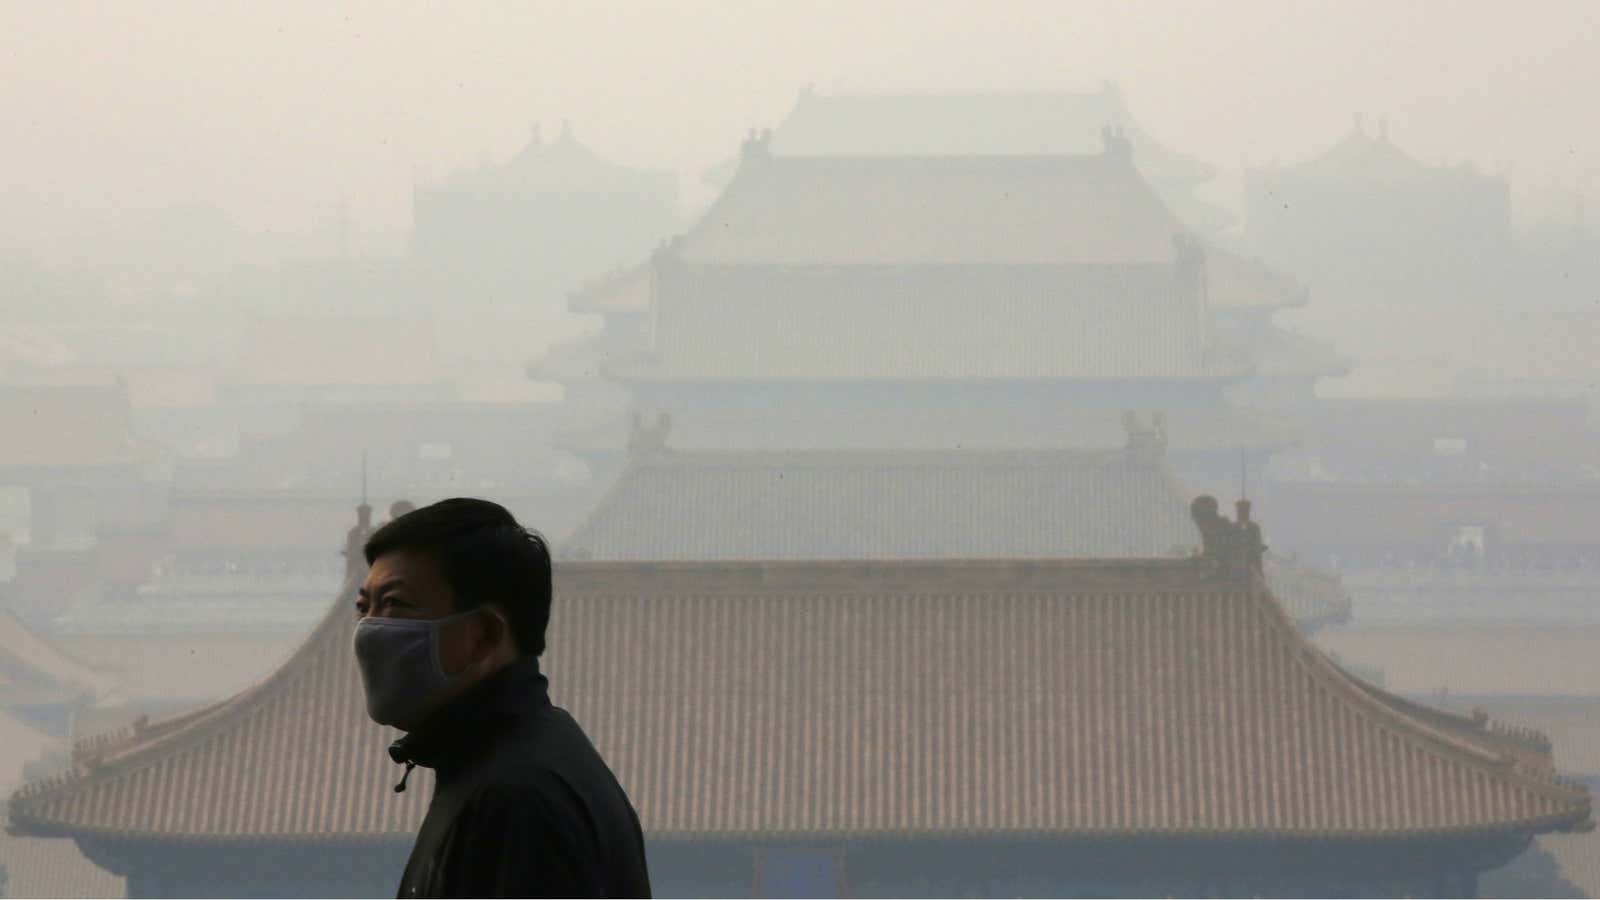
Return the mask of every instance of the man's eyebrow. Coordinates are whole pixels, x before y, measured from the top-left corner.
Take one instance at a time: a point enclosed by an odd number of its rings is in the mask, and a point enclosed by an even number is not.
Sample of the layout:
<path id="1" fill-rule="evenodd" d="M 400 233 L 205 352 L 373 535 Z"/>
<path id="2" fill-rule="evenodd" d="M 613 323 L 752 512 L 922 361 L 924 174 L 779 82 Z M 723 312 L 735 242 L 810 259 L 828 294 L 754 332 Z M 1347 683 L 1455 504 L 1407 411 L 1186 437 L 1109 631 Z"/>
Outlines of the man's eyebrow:
<path id="1" fill-rule="evenodd" d="M 373 590 L 369 590 L 365 585 L 358 589 L 358 596 L 364 598 L 369 598 L 375 594 L 380 594 L 393 587 L 401 586 L 405 583 L 402 578 L 396 577 L 382 583 Z"/>

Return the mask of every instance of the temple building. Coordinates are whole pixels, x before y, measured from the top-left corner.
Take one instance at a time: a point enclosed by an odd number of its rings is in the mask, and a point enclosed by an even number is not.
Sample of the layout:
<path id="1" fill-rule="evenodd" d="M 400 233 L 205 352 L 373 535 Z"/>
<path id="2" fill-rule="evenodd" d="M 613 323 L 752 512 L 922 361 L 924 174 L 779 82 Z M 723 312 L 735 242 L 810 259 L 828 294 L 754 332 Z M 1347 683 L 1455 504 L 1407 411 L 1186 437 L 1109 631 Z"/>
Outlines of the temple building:
<path id="1" fill-rule="evenodd" d="M 528 144 L 507 162 L 457 173 L 440 183 L 418 186 L 414 193 L 413 228 L 409 251 L 420 290 L 432 296 L 433 305 L 448 304 L 476 310 L 535 307 L 547 314 L 558 310 L 562 296 L 586 278 L 645 255 L 663 236 L 676 230 L 679 223 L 677 180 L 673 173 L 634 170 L 603 159 L 576 139 L 566 123 L 555 140 L 546 140 L 535 126 Z"/>
<path id="2" fill-rule="evenodd" d="M 1431 164 L 1405 152 L 1390 138 L 1386 119 L 1369 135 L 1358 118 L 1354 130 L 1321 155 L 1297 164 L 1248 169 L 1244 176 L 1248 241 L 1267 261 L 1310 283 L 1333 309 L 1351 303 L 1448 301 L 1469 305 L 1476 299 L 1493 299 L 1513 261 L 1509 182 L 1502 176 L 1482 173 L 1470 164 Z"/>
<path id="3" fill-rule="evenodd" d="M 1305 642 L 1261 578 L 1261 537 L 1244 504 L 1231 522 L 1205 497 L 1192 504 L 1203 552 L 1180 558 L 799 561 L 564 562 L 557 566 L 557 600 L 546 662 L 554 698 L 583 722 L 639 808 L 657 893 L 664 896 L 1019 896 L 1473 895 L 1480 874 L 1516 857 L 1535 835 L 1592 828 L 1589 792 L 1558 777 L 1540 736 L 1405 701 L 1351 676 Z M 138 896 L 239 895 L 373 896 L 392 889 L 430 790 L 426 777 L 398 795 L 384 748 L 392 735 L 366 720 L 358 676 L 349 658 L 353 592 L 364 572 L 354 556 L 349 577 L 326 618 L 281 669 L 228 701 L 79 746 L 73 774 L 20 791 L 10 803 L 11 829 L 25 837 L 68 836 Z"/>
<path id="4" fill-rule="evenodd" d="M 1132 139 L 1108 129 L 1097 154 L 1045 156 L 784 156 L 773 153 L 776 135 L 754 135 L 746 142 L 738 173 L 690 231 L 662 246 L 644 267 L 618 272 L 575 294 L 574 306 L 606 317 L 602 337 L 561 349 L 534 367 L 535 377 L 558 378 L 577 402 L 568 440 L 606 484 L 622 469 L 626 409 L 672 415 L 676 445 L 686 449 L 1011 449 L 1118 446 L 1124 409 L 1161 409 L 1169 418 L 1174 467 L 1194 487 L 1236 493 L 1243 450 L 1249 476 L 1259 475 L 1269 454 L 1293 441 L 1271 413 L 1239 407 L 1228 394 L 1266 381 L 1251 344 L 1263 335 L 1289 335 L 1270 323 L 1272 312 L 1304 301 L 1300 286 L 1254 263 L 1205 246 L 1189 235 L 1134 166 Z M 1316 379 L 1338 368 L 1318 368 L 1316 354 L 1286 352 L 1280 380 L 1257 397 L 1309 396 Z"/>

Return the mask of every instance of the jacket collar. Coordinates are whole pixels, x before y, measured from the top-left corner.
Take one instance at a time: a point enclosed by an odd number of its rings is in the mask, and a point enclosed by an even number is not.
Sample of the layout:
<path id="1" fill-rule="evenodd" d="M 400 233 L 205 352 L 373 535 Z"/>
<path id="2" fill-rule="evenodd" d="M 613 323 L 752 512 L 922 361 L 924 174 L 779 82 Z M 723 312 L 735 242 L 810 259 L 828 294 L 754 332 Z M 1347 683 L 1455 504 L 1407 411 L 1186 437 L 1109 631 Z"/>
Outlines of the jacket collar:
<path id="1" fill-rule="evenodd" d="M 419 765 L 446 773 L 467 766 L 485 753 L 495 738 L 511 730 L 519 723 L 549 704 L 547 680 L 540 671 L 537 657 L 522 656 L 474 686 L 429 717 L 422 725 L 392 743 L 388 750 L 391 760 L 409 766 Z"/>

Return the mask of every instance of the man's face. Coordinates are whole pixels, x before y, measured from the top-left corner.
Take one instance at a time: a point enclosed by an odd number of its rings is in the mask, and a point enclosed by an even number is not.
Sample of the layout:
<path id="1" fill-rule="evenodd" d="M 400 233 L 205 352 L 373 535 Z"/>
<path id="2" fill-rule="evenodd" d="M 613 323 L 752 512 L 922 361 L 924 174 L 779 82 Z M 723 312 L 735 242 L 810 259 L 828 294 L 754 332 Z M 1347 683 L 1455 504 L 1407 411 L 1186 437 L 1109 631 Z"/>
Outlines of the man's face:
<path id="1" fill-rule="evenodd" d="M 424 556 L 402 550 L 382 555 L 373 562 L 356 601 L 358 617 L 383 617 L 428 620 L 444 618 L 458 612 L 457 598 L 435 563 Z M 495 628 L 490 613 L 486 612 L 445 625 L 439 636 L 440 663 L 446 674 L 455 675 L 495 654 L 499 643 L 508 639 L 501 628 Z"/>

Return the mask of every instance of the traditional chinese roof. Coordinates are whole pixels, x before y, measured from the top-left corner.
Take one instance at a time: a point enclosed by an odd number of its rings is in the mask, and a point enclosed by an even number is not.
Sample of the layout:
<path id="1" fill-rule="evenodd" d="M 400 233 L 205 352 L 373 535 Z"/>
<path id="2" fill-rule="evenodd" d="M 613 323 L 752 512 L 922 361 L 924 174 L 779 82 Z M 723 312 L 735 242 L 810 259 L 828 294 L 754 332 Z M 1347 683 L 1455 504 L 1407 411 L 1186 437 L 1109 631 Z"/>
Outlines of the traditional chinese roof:
<path id="1" fill-rule="evenodd" d="M 1214 176 L 1215 167 L 1167 148 L 1144 131 L 1129 115 L 1120 93 L 1113 85 L 1096 92 L 933 94 L 820 94 L 809 89 L 802 92 L 794 109 L 772 134 L 772 150 L 775 155 L 798 156 L 840 155 L 881 156 L 1069 155 L 1093 152 L 1099 145 L 1104 127 L 1121 128 L 1126 135 L 1141 169 L 1152 179 L 1194 184 Z"/>
<path id="2" fill-rule="evenodd" d="M 1273 324 L 1267 328 L 1261 338 L 1253 342 L 1249 349 L 1259 374 L 1264 376 L 1299 377 L 1341 376 L 1351 371 L 1352 366 L 1349 358 L 1339 353 L 1331 341 L 1313 337 Z"/>
<path id="3" fill-rule="evenodd" d="M 1389 138 L 1387 124 L 1381 124 L 1377 133 L 1369 135 L 1358 121 L 1350 133 L 1321 154 L 1297 164 L 1255 170 L 1254 174 L 1273 180 L 1290 179 L 1327 182 L 1352 181 L 1392 187 L 1397 187 L 1425 180 L 1495 180 L 1494 176 L 1481 175 L 1472 165 L 1430 165 L 1407 153 Z"/>
<path id="4" fill-rule="evenodd" d="M 654 270 L 648 264 L 636 264 L 590 280 L 569 294 L 569 307 L 573 312 L 610 314 L 647 313 L 654 303 Z"/>
<path id="5" fill-rule="evenodd" d="M 1074 838 L 1405 838 L 1541 832 L 1585 825 L 1590 796 L 1467 729 L 1444 727 L 1376 695 L 1308 646 L 1258 579 L 1208 557 L 1170 560 L 580 563 L 559 565 L 548 670 L 556 700 L 579 717 L 635 802 L 646 830 L 659 837 L 1018 836 Z M 273 675 L 230 701 L 80 749 L 77 774 L 19 792 L 10 809 L 13 825 L 26 833 L 211 842 L 407 839 L 419 823 L 428 792 L 426 781 L 397 797 L 384 747 L 391 735 L 368 722 L 350 652 L 353 580 L 301 650 Z"/>
<path id="6" fill-rule="evenodd" d="M 726 265 L 1086 264 L 1172 263 L 1174 235 L 1185 231 L 1123 154 L 1111 152 L 1074 156 L 994 157 L 775 157 L 755 143 L 747 146 L 739 174 L 682 240 L 678 250 L 684 262 Z"/>
<path id="7" fill-rule="evenodd" d="M 1198 541 L 1188 520 L 1186 494 L 1154 445 L 1145 449 L 1102 450 L 846 452 L 649 452 L 637 454 L 619 481 L 559 550 L 566 558 L 591 560 L 940 559 L 1160 557 L 1189 554 Z M 1296 620 L 1312 626 L 1345 619 L 1350 603 L 1337 577 L 1280 557 L 1268 556 L 1266 578 Z"/>
<path id="8" fill-rule="evenodd" d="M 1171 556 L 1185 554 L 1196 541 L 1181 490 L 1157 455 L 1124 451 L 784 452 L 663 452 L 638 453 L 618 483 L 560 550 L 568 558 L 602 560 L 679 560 L 1108 557 Z"/>
<path id="9" fill-rule="evenodd" d="M 416 189 L 421 194 L 438 194 L 465 189 L 503 192 L 509 190 L 534 190 L 552 192 L 579 190 L 630 180 L 656 181 L 670 195 L 675 189 L 675 179 L 671 172 L 635 169 L 604 158 L 575 137 L 569 122 L 563 122 L 562 129 L 554 140 L 546 140 L 539 125 L 534 125 L 528 142 L 515 155 L 499 164 L 481 164 L 477 167 L 454 172 L 439 184 L 418 185 Z"/>
<path id="10" fill-rule="evenodd" d="M 1271 310 L 1280 308 L 1305 306 L 1307 300 L 1307 288 L 1292 277 L 1268 266 L 1257 259 L 1247 258 L 1217 247 L 1206 247 L 1207 296 L 1212 308 L 1220 310 Z"/>

